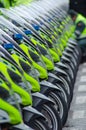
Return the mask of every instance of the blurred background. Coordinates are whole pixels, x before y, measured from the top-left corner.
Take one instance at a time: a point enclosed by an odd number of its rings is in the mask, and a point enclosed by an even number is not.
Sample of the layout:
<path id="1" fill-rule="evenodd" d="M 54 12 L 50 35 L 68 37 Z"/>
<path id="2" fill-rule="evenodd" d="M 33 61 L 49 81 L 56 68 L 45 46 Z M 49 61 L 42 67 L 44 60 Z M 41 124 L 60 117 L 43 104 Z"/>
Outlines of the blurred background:
<path id="1" fill-rule="evenodd" d="M 76 11 L 86 17 L 86 0 L 69 0 L 69 9 L 72 9 Z"/>

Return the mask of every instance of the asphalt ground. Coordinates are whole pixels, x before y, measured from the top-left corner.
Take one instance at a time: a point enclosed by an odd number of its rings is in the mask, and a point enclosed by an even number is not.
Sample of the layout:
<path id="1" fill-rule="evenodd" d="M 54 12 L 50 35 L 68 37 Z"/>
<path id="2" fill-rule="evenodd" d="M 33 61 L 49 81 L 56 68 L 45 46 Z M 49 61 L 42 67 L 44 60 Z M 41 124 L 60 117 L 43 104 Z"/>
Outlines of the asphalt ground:
<path id="1" fill-rule="evenodd" d="M 81 63 L 83 64 L 80 64 L 77 74 L 76 81 L 74 87 L 73 97 L 70 108 L 67 121 L 63 129 L 64 130 L 86 130 L 86 63 Z"/>

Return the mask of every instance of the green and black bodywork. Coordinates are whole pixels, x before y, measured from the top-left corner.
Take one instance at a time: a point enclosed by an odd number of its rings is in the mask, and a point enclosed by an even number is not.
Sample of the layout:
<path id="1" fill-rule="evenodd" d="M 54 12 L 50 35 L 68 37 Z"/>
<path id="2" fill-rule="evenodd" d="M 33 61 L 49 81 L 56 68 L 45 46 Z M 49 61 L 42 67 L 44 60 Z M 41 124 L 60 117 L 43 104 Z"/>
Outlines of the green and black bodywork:
<path id="1" fill-rule="evenodd" d="M 17 100 L 14 94 L 14 91 L 12 90 L 10 82 L 8 82 L 8 81 L 4 75 L 2 73 L 0 69 L 0 110 L 2 110 L 6 112 L 8 114 L 9 118 L 8 122 L 6 123 L 9 123 L 13 125 L 17 124 L 22 123 L 22 119 L 21 114 L 18 109 L 19 108 Z M 2 120 L 3 121 L 4 121 L 5 123 L 6 119 L 4 119 L 4 114 Z M 1 123 L 1 119 L 0 117 L 0 121 Z"/>
<path id="2" fill-rule="evenodd" d="M 23 76 L 22 77 L 23 73 L 21 75 L 21 71 L 20 73 L 19 70 L 12 64 L 5 59 L 6 58 L 0 57 L 0 67 L 1 65 L 0 70 L 4 76 L 6 76 L 7 79 L 11 84 L 13 91 L 18 94 L 21 98 L 21 104 L 23 105 L 27 105 L 25 106 L 30 105 L 32 105 L 32 100 L 31 96 L 29 92 L 30 92 L 29 88 L 26 84 L 24 80 L 25 80 Z"/>
<path id="3" fill-rule="evenodd" d="M 13 28 L 13 30 L 9 28 L 11 26 L 11 22 L 9 27 L 8 25 L 7 27 L 7 24 L 1 25 L 3 30 L 8 33 L 10 29 L 10 35 L 12 35 L 14 39 L 14 41 L 15 39 L 17 43 L 20 47 L 25 53 L 31 61 L 34 67 L 34 68 L 38 70 L 40 75 L 38 76 L 42 79 L 44 79 L 48 77 L 47 70 L 47 69 L 44 62 L 42 58 L 42 55 L 40 51 L 39 52 L 39 48 L 38 50 L 35 46 L 34 47 L 32 43 L 32 46 L 30 42 L 30 45 L 28 42 L 31 40 L 27 41 L 25 38 L 25 41 L 22 35 L 21 36 L 22 32 L 23 31 L 18 30 L 21 32 L 19 33 L 17 33 L 18 31 L 15 32 Z M 27 36 L 23 33 L 23 34 L 25 37 Z M 15 26 L 14 27 L 15 29 Z"/>
<path id="4" fill-rule="evenodd" d="M 17 6 L 21 4 L 28 4 L 34 0 L 0 0 L 0 7 L 7 8 L 14 7 L 12 6 Z"/>

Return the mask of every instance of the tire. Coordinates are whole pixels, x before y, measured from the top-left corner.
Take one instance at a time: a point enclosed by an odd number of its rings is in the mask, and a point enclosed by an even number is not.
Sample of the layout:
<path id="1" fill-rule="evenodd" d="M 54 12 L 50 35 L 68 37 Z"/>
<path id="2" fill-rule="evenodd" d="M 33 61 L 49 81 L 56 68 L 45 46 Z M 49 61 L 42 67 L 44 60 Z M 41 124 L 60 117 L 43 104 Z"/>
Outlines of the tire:
<path id="1" fill-rule="evenodd" d="M 59 85 L 61 84 L 62 86 L 62 88 L 63 86 L 68 95 L 68 105 L 71 101 L 73 96 L 73 90 L 68 83 L 62 76 L 58 76 L 61 80 L 61 82 L 56 81 L 54 82 L 53 83 L 53 84 L 58 86 Z"/>
<path id="2" fill-rule="evenodd" d="M 73 80 L 72 77 L 72 73 L 73 75 L 72 70 L 71 72 L 68 66 L 67 67 L 67 68 L 64 67 L 58 64 L 55 64 L 55 66 L 65 71 L 65 72 L 69 77 L 71 82 Z"/>
<path id="3" fill-rule="evenodd" d="M 59 91 L 58 94 L 54 92 L 50 92 L 48 96 L 49 97 L 55 102 L 55 106 L 53 107 L 57 110 L 55 111 L 58 111 L 62 124 L 63 127 L 66 122 L 68 115 L 68 108 L 66 103 L 62 96 L 61 95 Z"/>
<path id="4" fill-rule="evenodd" d="M 73 93 L 73 87 L 75 86 L 73 86 L 66 81 L 66 79 L 64 79 L 61 75 L 60 77 L 63 82 L 64 86 L 67 86 L 65 87 L 67 91 L 69 96 L 70 102 L 72 101 Z"/>
<path id="5" fill-rule="evenodd" d="M 67 91 L 63 85 L 64 84 L 57 84 L 56 82 L 56 86 L 60 88 L 61 92 L 60 90 L 61 95 L 64 99 L 69 109 L 70 103 L 70 97 L 67 92 Z M 56 94 L 56 91 L 55 92 Z M 58 92 L 57 93 L 58 95 Z"/>
<path id="6" fill-rule="evenodd" d="M 73 70 L 69 64 L 67 63 L 65 62 L 67 61 L 62 60 L 61 62 L 67 66 L 69 70 L 70 75 L 73 81 L 74 75 L 74 74 Z"/>
<path id="7" fill-rule="evenodd" d="M 66 91 L 67 89 L 68 94 L 71 94 L 71 87 L 67 80 L 63 77 L 58 75 L 58 77 L 63 81 L 61 82 L 65 85 Z"/>
<path id="8" fill-rule="evenodd" d="M 47 104 L 43 104 L 43 106 L 41 108 L 41 113 L 45 116 L 47 120 L 46 121 L 48 125 L 48 126 L 50 129 L 51 130 L 62 130 L 61 120 L 58 113 L 51 103 L 49 102 L 45 103 Z"/>
<path id="9" fill-rule="evenodd" d="M 28 123 L 30 127 L 34 129 L 35 130 L 50 130 L 50 129 L 43 119 L 39 118 L 33 120 Z"/>

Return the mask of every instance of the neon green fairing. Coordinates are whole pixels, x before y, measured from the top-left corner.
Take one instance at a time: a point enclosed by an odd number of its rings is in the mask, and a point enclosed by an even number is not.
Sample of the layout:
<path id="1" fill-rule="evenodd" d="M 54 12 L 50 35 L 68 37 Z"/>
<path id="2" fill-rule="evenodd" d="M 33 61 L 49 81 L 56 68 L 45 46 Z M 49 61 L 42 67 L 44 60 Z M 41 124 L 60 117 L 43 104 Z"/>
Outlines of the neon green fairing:
<path id="1" fill-rule="evenodd" d="M 56 31 L 54 31 L 55 36 L 54 35 L 52 35 L 52 40 L 55 40 L 56 42 L 54 46 L 55 46 L 56 49 L 56 51 L 58 55 L 59 56 L 61 57 L 62 56 L 62 52 L 61 52 L 62 51 L 61 48 L 59 47 L 59 45 L 58 45 L 58 40 L 55 39 L 58 39 L 58 33 L 57 32 L 58 32 L 58 28 L 55 28 Z M 58 56 L 58 60 L 57 61 L 59 61 L 60 60 Z M 50 40 L 50 42 L 53 42 Z M 55 62 L 56 62 L 56 59 Z M 57 36 L 55 37 L 55 36 Z M 53 24 L 54 25 L 54 24 Z M 56 26 L 56 25 L 55 26 Z M 54 44 L 54 43 L 53 44 Z M 64 50 L 64 49 L 63 49 Z"/>
<path id="2" fill-rule="evenodd" d="M 19 111 L 14 107 L 5 101 L 0 98 L 0 109 L 1 109 L 7 112 L 9 116 L 10 120 L 10 124 L 14 124 L 12 125 L 22 123 L 22 118 Z"/>
<path id="3" fill-rule="evenodd" d="M 21 4 L 25 4 L 26 5 L 33 1 L 34 0 L 16 0 L 12 2 L 12 6 L 17 6 Z"/>
<path id="4" fill-rule="evenodd" d="M 53 49 L 49 49 L 52 56 L 54 62 L 59 62 L 60 60 L 60 58 L 57 54 Z"/>
<path id="5" fill-rule="evenodd" d="M 46 65 L 48 71 L 49 70 L 53 70 L 54 69 L 54 65 L 53 64 L 49 59 L 42 55 L 42 57 Z"/>
<path id="6" fill-rule="evenodd" d="M 3 5 L 5 8 L 9 8 L 10 7 L 10 3 L 9 0 L 0 0 L 0 1 Z"/>
<path id="7" fill-rule="evenodd" d="M 20 56 L 16 55 L 16 53 L 15 53 L 13 54 L 12 55 L 13 59 L 16 61 L 19 66 L 24 72 L 25 79 L 30 82 L 30 83 L 32 87 L 32 91 L 35 92 L 39 92 L 40 90 L 40 85 L 38 81 L 28 73 L 25 72 L 21 65 L 19 61 L 21 58 L 21 62 L 22 61 L 27 65 L 31 67 L 30 63 L 22 58 L 20 54 Z"/>
<path id="8" fill-rule="evenodd" d="M 60 56 L 61 58 L 62 54 L 62 50 L 64 50 L 64 48 L 62 46 L 61 48 L 58 42 L 58 37 L 57 40 L 55 38 L 56 42 L 55 45 L 57 52 L 58 56 Z M 58 61 L 59 61 L 59 60 L 58 59 Z"/>
<path id="9" fill-rule="evenodd" d="M 63 47 L 66 47 L 67 45 L 67 41 L 66 43 L 65 38 L 62 38 L 60 39 L 63 45 Z"/>
<path id="10" fill-rule="evenodd" d="M 60 37 L 58 40 L 59 46 L 61 50 L 62 53 L 64 50 L 63 42 L 62 44 Z"/>
<path id="11" fill-rule="evenodd" d="M 0 86 L 4 86 L 2 87 L 5 88 L 8 92 L 10 89 L 0 77 Z"/>
<path id="12" fill-rule="evenodd" d="M 47 52 L 48 50 L 47 51 L 48 47 L 47 49 L 43 44 L 39 43 L 40 42 L 33 38 L 29 39 L 36 45 L 38 45 L 39 50 L 41 51 L 42 57 L 43 60 L 47 68 L 47 70 L 53 70 L 54 69 L 54 65 L 52 59 L 48 59 L 50 58 L 49 55 L 50 54 L 43 54 L 40 48 L 41 48 L 45 51 Z"/>
<path id="13" fill-rule="evenodd" d="M 49 51 L 51 55 L 54 62 L 56 62 L 60 61 L 60 58 L 58 54 L 57 55 L 57 51 L 55 47 L 53 45 L 55 44 L 53 44 L 51 39 L 40 32 L 40 34 L 42 37 L 43 38 L 46 40 L 48 40 L 52 46 L 52 48 L 49 48 Z"/>
<path id="14" fill-rule="evenodd" d="M 16 68 L 10 64 L 5 60 L 4 61 L 1 57 L 0 59 L 0 70 L 5 77 L 6 75 L 7 80 L 11 83 L 12 87 L 12 88 L 14 91 L 14 92 L 19 94 L 22 100 L 22 105 L 32 105 L 32 99 L 29 93 L 22 88 L 21 89 L 21 85 L 20 87 L 17 83 L 14 83 L 14 82 L 11 78 L 8 72 L 8 67 L 10 71 L 11 70 L 12 71 L 21 77 L 22 78 L 20 74 Z"/>
<path id="15" fill-rule="evenodd" d="M 10 123 L 13 124 L 17 124 L 22 122 L 22 118 L 19 111 L 14 107 L 11 105 L 10 106 L 10 102 L 8 102 L 5 100 L 1 98 L 0 99 L 0 109 L 1 109 L 8 113 L 10 119 Z M 2 79 L 0 77 L 0 89 L 2 87 L 5 91 L 6 89 L 6 92 L 10 95 L 8 96 L 12 95 L 14 93 L 11 93 L 11 91 L 10 87 L 7 86 L 6 82 Z M 3 94 L 4 96 L 4 93 Z M 11 97 L 9 97 L 9 98 L 10 98 Z"/>
<path id="16" fill-rule="evenodd" d="M 10 8 L 10 6 L 17 6 L 21 4 L 25 4 L 26 5 L 32 2 L 34 0 L 10 0 L 12 1 L 8 0 L 0 0 L 1 3 L 3 4 L 4 8 Z"/>
<path id="17" fill-rule="evenodd" d="M 21 45 L 20 43 L 20 47 L 26 54 L 30 59 L 31 60 L 34 67 L 35 68 L 37 69 L 40 74 L 39 78 L 40 77 L 42 79 L 48 78 L 48 74 L 47 71 L 42 65 L 40 65 L 33 60 L 30 55 L 29 50 L 32 51 L 29 47 L 27 43 L 27 46 L 26 43 L 22 43 Z M 33 51 L 34 55 L 37 55 L 39 57 L 38 53 L 35 51 Z M 40 63 L 41 64 L 41 60 Z"/>
<path id="18" fill-rule="evenodd" d="M 57 48 L 57 51 L 59 55 L 60 58 L 62 56 L 62 52 L 59 42 L 58 44 L 58 39 L 57 42 L 57 46 L 56 44 Z"/>

